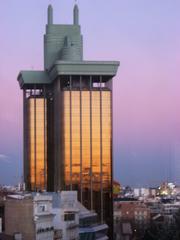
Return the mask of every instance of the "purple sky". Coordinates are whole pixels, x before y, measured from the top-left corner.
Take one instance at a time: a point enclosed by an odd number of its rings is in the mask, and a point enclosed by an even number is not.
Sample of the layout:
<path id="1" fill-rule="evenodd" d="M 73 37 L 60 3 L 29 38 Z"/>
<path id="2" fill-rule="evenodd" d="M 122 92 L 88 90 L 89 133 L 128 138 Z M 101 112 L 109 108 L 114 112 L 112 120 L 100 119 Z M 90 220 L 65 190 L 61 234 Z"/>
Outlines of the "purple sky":
<path id="1" fill-rule="evenodd" d="M 180 77 L 180 29 L 179 25 L 180 19 L 180 0 L 160 0 L 156 1 L 148 0 L 125 0 L 97 1 L 79 0 L 80 14 L 80 21 L 84 38 L 84 55 L 87 60 L 119 60 L 121 64 L 118 75 L 114 81 L 114 154 L 115 178 L 124 184 L 129 184 L 139 186 L 150 184 L 155 185 L 166 179 L 174 180 L 180 182 L 180 178 L 175 170 L 180 165 L 180 156 L 175 153 L 175 146 L 180 148 Z M 0 177 L 0 183 L 11 183 L 17 181 L 22 171 L 22 93 L 19 89 L 16 79 L 19 71 L 23 69 L 43 69 L 43 36 L 47 19 L 45 10 L 50 2 L 54 8 L 54 19 L 56 23 L 72 23 L 72 11 L 74 0 L 33 0 L 29 1 L 19 0 L 7 0 L 1 2 L 0 15 L 1 49 L 0 72 Z"/>

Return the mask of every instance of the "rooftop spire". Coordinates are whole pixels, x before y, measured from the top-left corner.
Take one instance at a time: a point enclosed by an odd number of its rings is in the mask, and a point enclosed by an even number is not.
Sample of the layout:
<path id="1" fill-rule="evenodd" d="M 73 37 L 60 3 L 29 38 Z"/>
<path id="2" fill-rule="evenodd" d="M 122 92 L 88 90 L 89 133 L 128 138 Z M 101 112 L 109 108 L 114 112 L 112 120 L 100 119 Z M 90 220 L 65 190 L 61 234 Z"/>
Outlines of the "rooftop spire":
<path id="1" fill-rule="evenodd" d="M 74 11 L 73 9 L 74 17 L 74 25 L 79 25 L 79 9 L 77 4 L 75 2 Z"/>
<path id="2" fill-rule="evenodd" d="M 49 5 L 48 8 L 48 25 L 52 25 L 53 23 L 53 10 L 52 5 Z"/>

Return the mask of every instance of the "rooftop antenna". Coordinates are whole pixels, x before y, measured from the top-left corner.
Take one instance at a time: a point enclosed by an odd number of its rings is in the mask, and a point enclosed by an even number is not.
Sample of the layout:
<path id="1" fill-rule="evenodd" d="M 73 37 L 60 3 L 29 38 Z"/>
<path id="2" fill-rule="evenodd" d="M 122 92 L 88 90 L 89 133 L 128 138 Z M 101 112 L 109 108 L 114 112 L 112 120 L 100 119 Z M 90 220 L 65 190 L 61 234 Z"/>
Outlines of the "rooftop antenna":
<path id="1" fill-rule="evenodd" d="M 48 7 L 48 25 L 52 25 L 53 23 L 53 9 L 51 3 Z"/>
<path id="2" fill-rule="evenodd" d="M 74 25 L 79 25 L 79 9 L 77 4 L 77 0 L 75 0 L 75 4 L 73 12 L 74 16 Z"/>

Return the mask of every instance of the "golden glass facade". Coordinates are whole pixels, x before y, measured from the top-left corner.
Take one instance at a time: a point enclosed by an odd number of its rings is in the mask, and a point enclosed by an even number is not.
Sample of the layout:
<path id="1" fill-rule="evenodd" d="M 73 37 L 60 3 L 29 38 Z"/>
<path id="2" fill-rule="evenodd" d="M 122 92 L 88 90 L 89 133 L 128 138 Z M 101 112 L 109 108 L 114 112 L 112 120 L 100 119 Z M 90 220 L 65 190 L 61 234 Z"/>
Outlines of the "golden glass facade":
<path id="1" fill-rule="evenodd" d="M 46 117 L 46 100 L 42 98 L 29 98 L 28 101 L 28 137 L 28 149 L 29 155 L 28 153 L 29 161 L 29 183 L 31 187 L 32 190 L 42 189 L 46 189 L 46 184 L 47 168 L 46 164 L 47 150 L 47 143 L 46 130 L 47 126 Z"/>
<path id="2" fill-rule="evenodd" d="M 94 90 L 90 91 L 86 90 L 73 90 L 71 91 L 63 91 L 64 127 L 64 145 L 65 179 L 65 183 L 66 189 L 78 190 L 80 200 L 82 201 L 84 205 L 90 209 L 94 209 L 101 215 L 102 213 L 102 220 L 104 215 L 103 210 L 107 204 L 104 200 L 108 197 L 111 198 L 111 187 L 112 153 L 111 105 L 111 90 Z"/>

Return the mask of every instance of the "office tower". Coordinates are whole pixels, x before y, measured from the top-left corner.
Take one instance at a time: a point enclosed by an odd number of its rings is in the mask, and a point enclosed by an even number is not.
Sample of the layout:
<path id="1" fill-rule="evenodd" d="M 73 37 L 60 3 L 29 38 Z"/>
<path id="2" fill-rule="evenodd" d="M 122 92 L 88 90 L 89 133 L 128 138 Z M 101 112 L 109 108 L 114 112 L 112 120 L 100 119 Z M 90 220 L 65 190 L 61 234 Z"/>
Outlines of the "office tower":
<path id="1" fill-rule="evenodd" d="M 46 27 L 46 33 L 44 37 L 44 71 L 21 71 L 18 77 L 19 84 L 24 93 L 23 97 L 24 107 L 24 177 L 27 189 L 32 190 L 46 189 L 50 191 L 67 190 L 78 190 L 78 199 L 89 209 L 97 212 L 101 221 L 105 221 L 110 224 L 112 220 L 112 153 L 112 80 L 116 73 L 120 62 L 110 61 L 87 61 L 83 60 L 83 44 L 80 25 L 79 24 L 79 14 L 78 5 L 74 6 L 74 21 L 72 25 L 61 25 L 53 24 L 53 11 L 52 6 L 48 6 L 48 23 Z"/>

